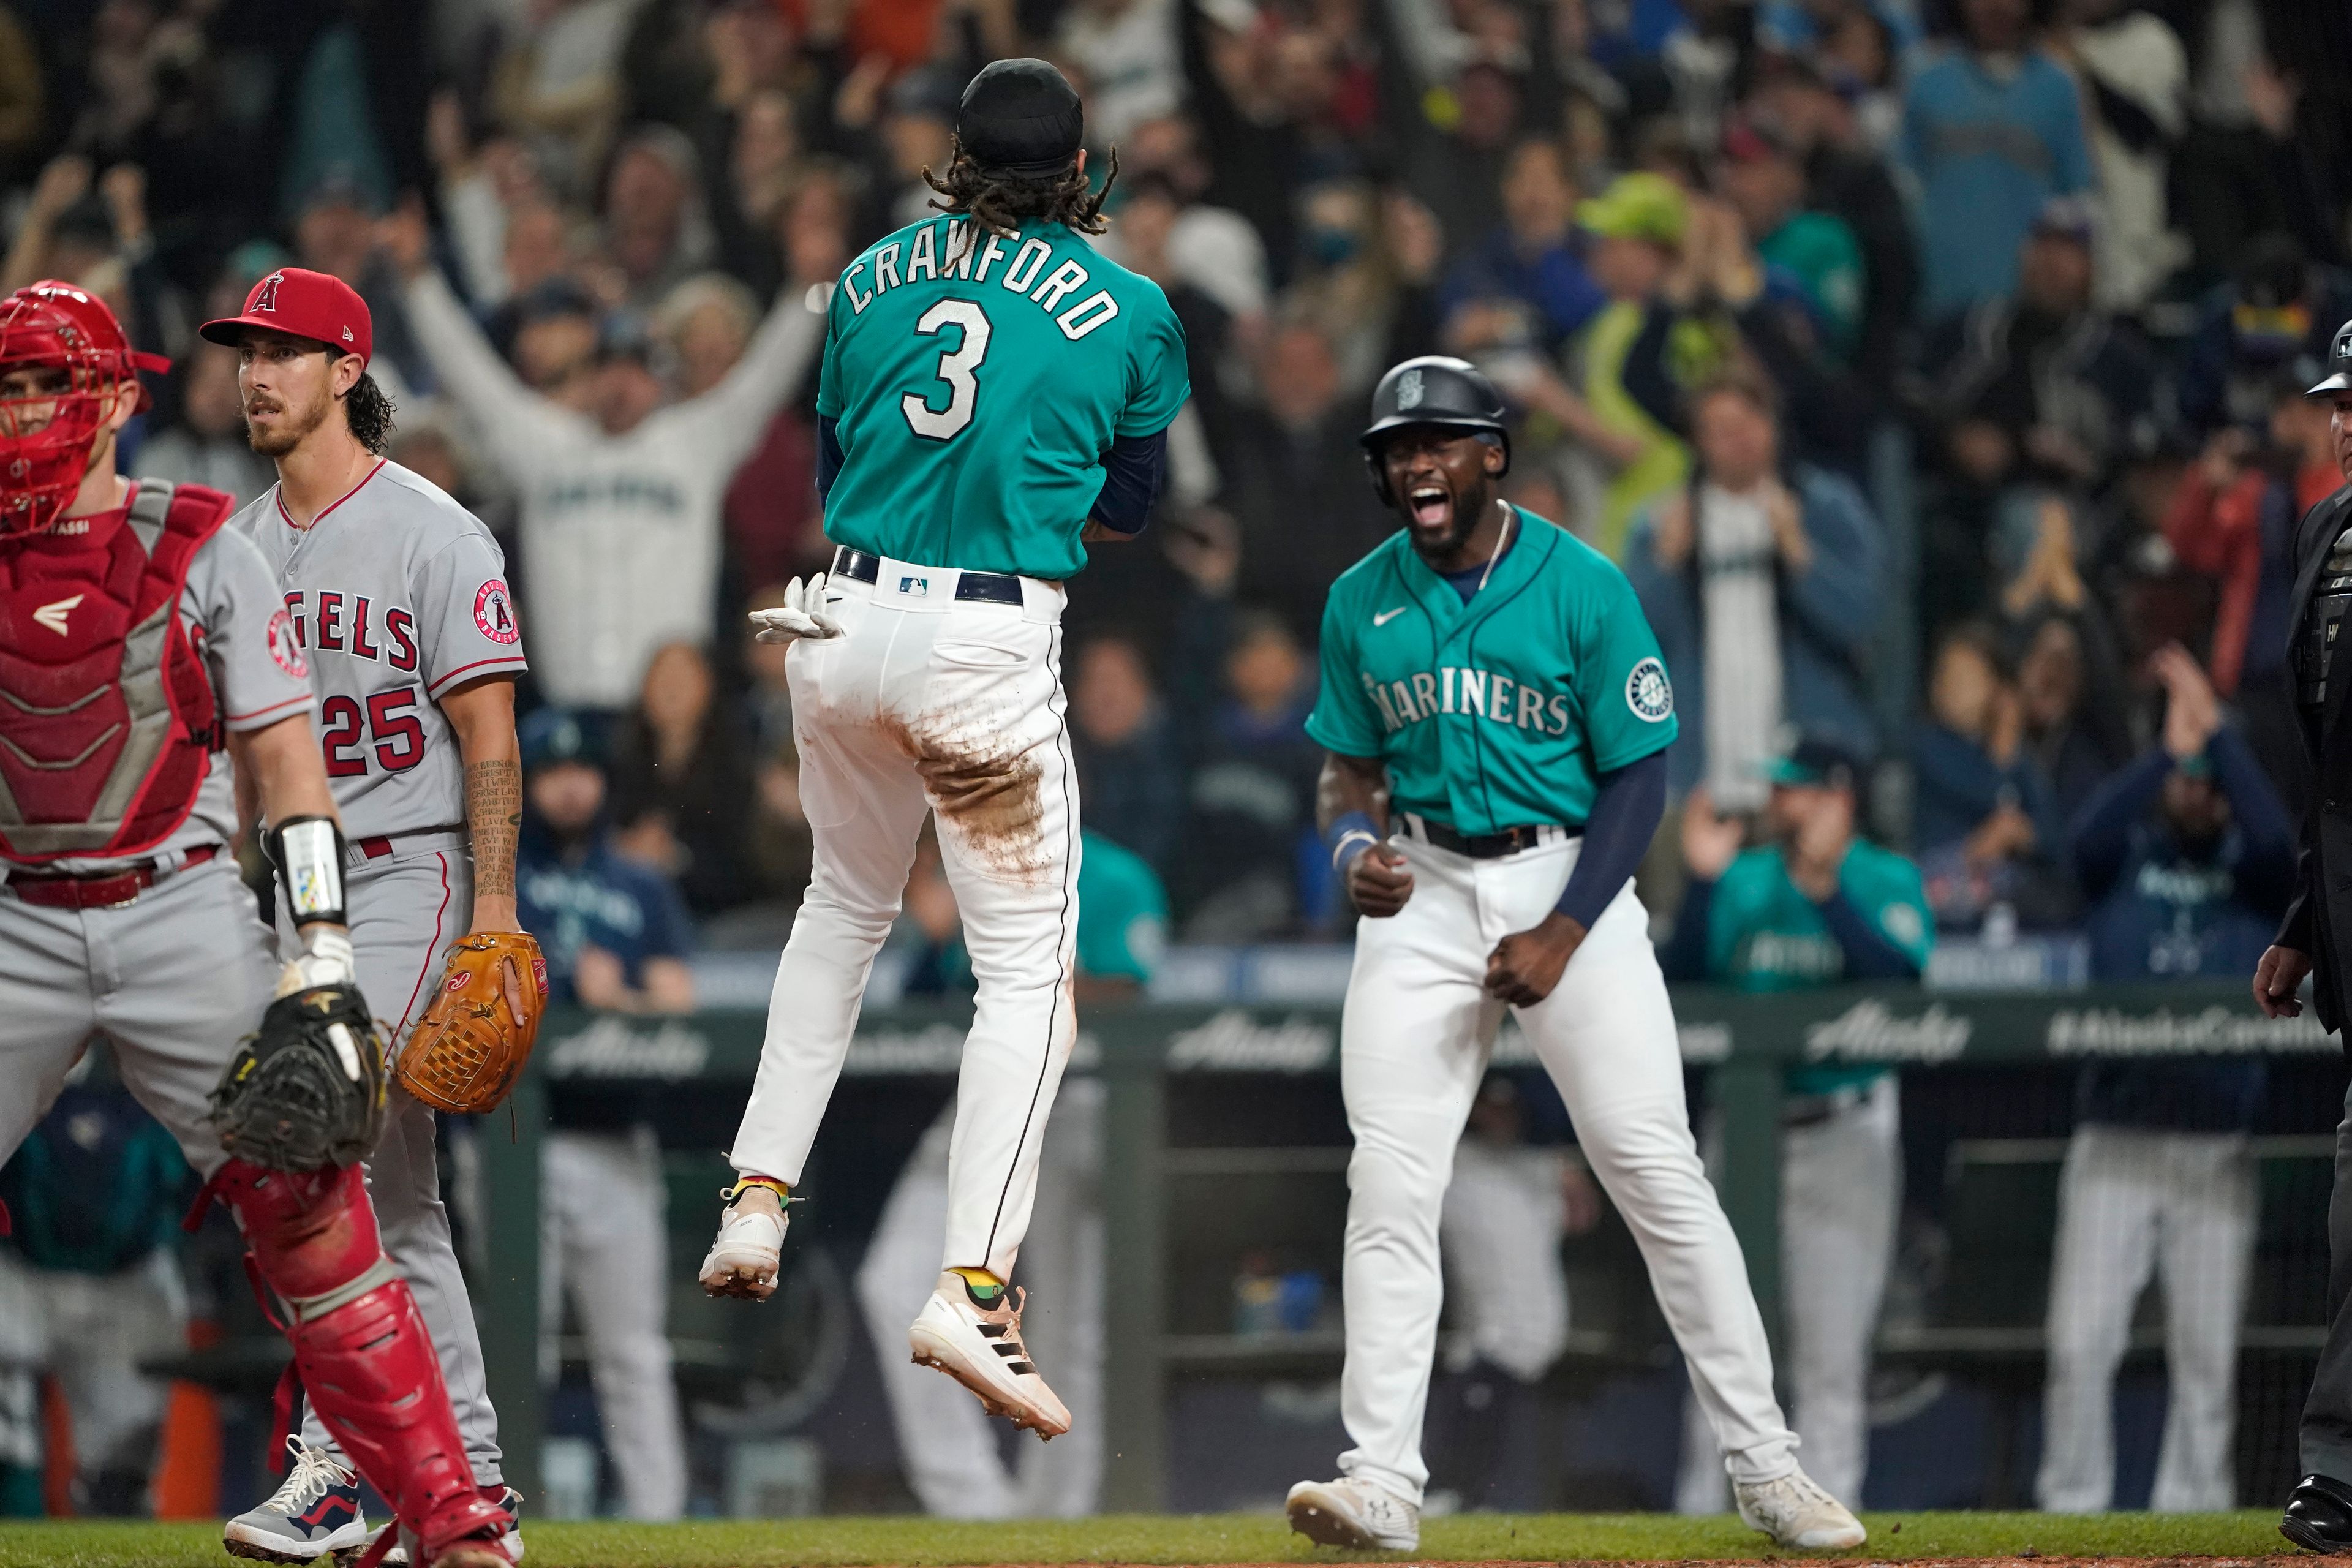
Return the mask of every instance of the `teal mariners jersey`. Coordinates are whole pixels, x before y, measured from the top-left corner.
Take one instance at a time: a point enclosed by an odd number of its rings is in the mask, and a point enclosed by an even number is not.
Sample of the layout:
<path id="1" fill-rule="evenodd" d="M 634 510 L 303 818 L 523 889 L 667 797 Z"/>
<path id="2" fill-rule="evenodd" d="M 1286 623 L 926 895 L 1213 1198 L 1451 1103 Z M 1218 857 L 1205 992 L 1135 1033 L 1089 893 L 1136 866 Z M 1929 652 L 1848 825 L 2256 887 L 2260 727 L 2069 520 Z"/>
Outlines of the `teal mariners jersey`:
<path id="1" fill-rule="evenodd" d="M 1078 537 L 1103 484 L 1102 461 L 1115 437 L 1148 437 L 1168 426 L 1190 393 L 1182 330 L 1160 287 L 1104 258 L 1067 226 L 1033 219 L 1008 243 L 968 219 L 943 215 L 888 235 L 845 269 L 830 302 L 816 411 L 835 421 L 845 462 L 827 497 L 825 532 L 835 542 L 909 563 L 1063 580 L 1086 563 Z"/>
<path id="2" fill-rule="evenodd" d="M 1582 825 L 1597 791 L 1597 778 L 1665 748 L 1677 735 L 1671 689 L 1656 640 L 1622 572 L 1559 526 L 1518 509 L 1517 538 L 1469 603 L 1421 559 L 1402 529 L 1336 581 L 1328 597 L 1321 632 L 1321 693 L 1306 728 L 1328 751 L 1386 762 L 1391 778 L 1391 809 L 1419 813 L 1469 836 L 1534 824 Z"/>
<path id="3" fill-rule="evenodd" d="M 1741 990 L 1764 992 L 1800 989 L 1838 983 L 1843 976 L 1843 953 L 1815 903 L 1790 879 L 1781 848 L 1766 847 L 1746 850 L 1732 861 L 1715 889 L 1709 910 L 1707 973 Z M 1911 860 L 1859 838 L 1853 843 L 1839 872 L 1839 889 L 1880 934 L 1924 967 L 1933 944 L 1933 929 L 1920 873 Z M 1876 1079 L 1884 1067 L 1811 1066 L 1791 1070 L 1788 1082 L 1791 1092 L 1819 1094 Z"/>
<path id="4" fill-rule="evenodd" d="M 1150 983 L 1166 949 L 1169 907 L 1161 879 L 1141 857 L 1090 831 L 1082 831 L 1076 954 L 1077 972 L 1093 978 L 1130 980 L 1142 986 Z M 940 973 L 956 991 L 971 990 L 974 982 L 968 950 L 961 933 L 950 940 L 940 961 Z"/>
<path id="5" fill-rule="evenodd" d="M 1079 911 L 1076 938 L 1076 963 L 1079 973 L 1099 978 L 1120 978 L 1148 984 L 1165 950 L 1169 911 L 1166 895 L 1160 878 L 1141 857 L 1092 832 L 1084 832 L 1077 892 Z"/>

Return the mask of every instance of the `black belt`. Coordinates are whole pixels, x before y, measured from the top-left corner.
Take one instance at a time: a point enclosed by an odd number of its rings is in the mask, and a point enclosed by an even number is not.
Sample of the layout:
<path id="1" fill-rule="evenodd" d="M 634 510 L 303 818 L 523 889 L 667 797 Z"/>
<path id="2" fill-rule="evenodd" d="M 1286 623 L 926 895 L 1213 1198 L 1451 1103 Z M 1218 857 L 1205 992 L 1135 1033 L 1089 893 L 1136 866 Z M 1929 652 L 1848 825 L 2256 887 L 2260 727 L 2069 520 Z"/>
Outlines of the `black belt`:
<path id="1" fill-rule="evenodd" d="M 1024 602 L 1020 578 L 1012 574 L 965 570 L 961 573 L 954 595 L 957 602 L 1001 604 L 1021 606 Z M 877 584 L 882 559 L 870 553 L 846 547 L 837 547 L 832 574 L 868 584 Z"/>
<path id="2" fill-rule="evenodd" d="M 1491 834 L 1464 836 L 1434 819 L 1419 817 L 1419 836 L 1430 845 L 1474 859 L 1497 858 L 1538 847 L 1545 827 L 1556 825 L 1526 825 L 1506 828 Z M 1570 838 L 1581 837 L 1582 827 L 1559 826 L 1557 829 Z"/>

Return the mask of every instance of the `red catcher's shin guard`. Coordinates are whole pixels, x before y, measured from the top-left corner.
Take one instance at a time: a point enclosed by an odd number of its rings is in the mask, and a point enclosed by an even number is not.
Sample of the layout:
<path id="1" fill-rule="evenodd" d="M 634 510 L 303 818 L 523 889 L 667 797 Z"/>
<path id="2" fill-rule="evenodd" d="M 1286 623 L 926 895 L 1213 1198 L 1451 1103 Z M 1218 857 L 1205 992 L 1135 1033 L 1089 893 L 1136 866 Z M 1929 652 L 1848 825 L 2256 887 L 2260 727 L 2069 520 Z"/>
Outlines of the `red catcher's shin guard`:
<path id="1" fill-rule="evenodd" d="M 356 1468 L 391 1503 L 400 1521 L 422 1542 L 427 1564 L 461 1544 L 497 1562 L 506 1555 L 494 1539 L 508 1521 L 505 1511 L 480 1497 L 452 1411 L 436 1356 L 408 1288 L 385 1258 L 358 1165 L 293 1174 L 234 1161 L 214 1178 L 214 1187 L 236 1213 L 261 1278 L 289 1306 L 295 1363 L 310 1403 Z"/>

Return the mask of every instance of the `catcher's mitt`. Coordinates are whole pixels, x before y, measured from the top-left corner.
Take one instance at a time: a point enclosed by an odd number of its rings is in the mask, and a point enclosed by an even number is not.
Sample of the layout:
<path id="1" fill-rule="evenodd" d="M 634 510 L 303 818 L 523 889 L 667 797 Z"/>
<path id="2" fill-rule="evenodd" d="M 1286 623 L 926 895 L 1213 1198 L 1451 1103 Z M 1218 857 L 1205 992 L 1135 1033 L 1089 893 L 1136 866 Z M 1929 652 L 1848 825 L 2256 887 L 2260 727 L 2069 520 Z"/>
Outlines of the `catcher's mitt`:
<path id="1" fill-rule="evenodd" d="M 383 1043 L 361 993 L 352 985 L 338 984 L 309 987 L 271 1002 L 256 1034 L 247 1037 L 209 1102 L 223 1149 L 237 1158 L 271 1169 L 300 1173 L 354 1163 L 372 1152 L 382 1129 L 387 1103 Z"/>
<path id="2" fill-rule="evenodd" d="M 535 1043 L 547 994 L 545 962 L 533 937 L 524 932 L 488 932 L 472 934 L 451 945 L 440 992 L 412 1031 L 394 1069 L 395 1079 L 418 1100 L 444 1111 L 472 1114 L 494 1109 L 513 1088 Z"/>

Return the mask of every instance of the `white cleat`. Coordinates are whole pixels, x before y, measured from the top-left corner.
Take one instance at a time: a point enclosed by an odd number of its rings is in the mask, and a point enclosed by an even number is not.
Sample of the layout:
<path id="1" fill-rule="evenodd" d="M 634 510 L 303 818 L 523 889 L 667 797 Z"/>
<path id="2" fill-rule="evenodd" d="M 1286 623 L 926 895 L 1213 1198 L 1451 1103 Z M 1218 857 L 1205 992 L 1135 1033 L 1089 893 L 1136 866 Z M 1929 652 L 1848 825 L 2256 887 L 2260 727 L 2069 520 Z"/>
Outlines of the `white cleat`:
<path id="1" fill-rule="evenodd" d="M 1866 1541 L 1866 1531 L 1853 1514 L 1799 1468 L 1782 1477 L 1762 1482 L 1736 1484 L 1734 1489 L 1740 1520 L 1783 1547 L 1804 1549 L 1840 1549 L 1859 1546 Z"/>
<path id="2" fill-rule="evenodd" d="M 1360 1550 L 1413 1552 L 1419 1545 L 1420 1508 L 1370 1482 L 1348 1477 L 1328 1482 L 1299 1482 L 1287 1493 L 1286 1512 L 1292 1530 L 1320 1544 Z"/>
<path id="3" fill-rule="evenodd" d="M 942 1371 L 975 1394 L 990 1415 L 1003 1416 L 1049 1440 L 1070 1430 L 1069 1411 L 1037 1373 L 1022 1339 L 1020 1323 L 1026 1293 L 1004 1289 L 992 1306 L 975 1300 L 963 1276 L 943 1270 L 933 1294 L 908 1331 L 912 1361 Z"/>
<path id="4" fill-rule="evenodd" d="M 763 1301 L 771 1298 L 776 1289 L 781 1250 L 788 1222 L 783 1215 L 738 1207 L 730 1209 L 699 1271 L 699 1281 L 709 1295 Z"/>

